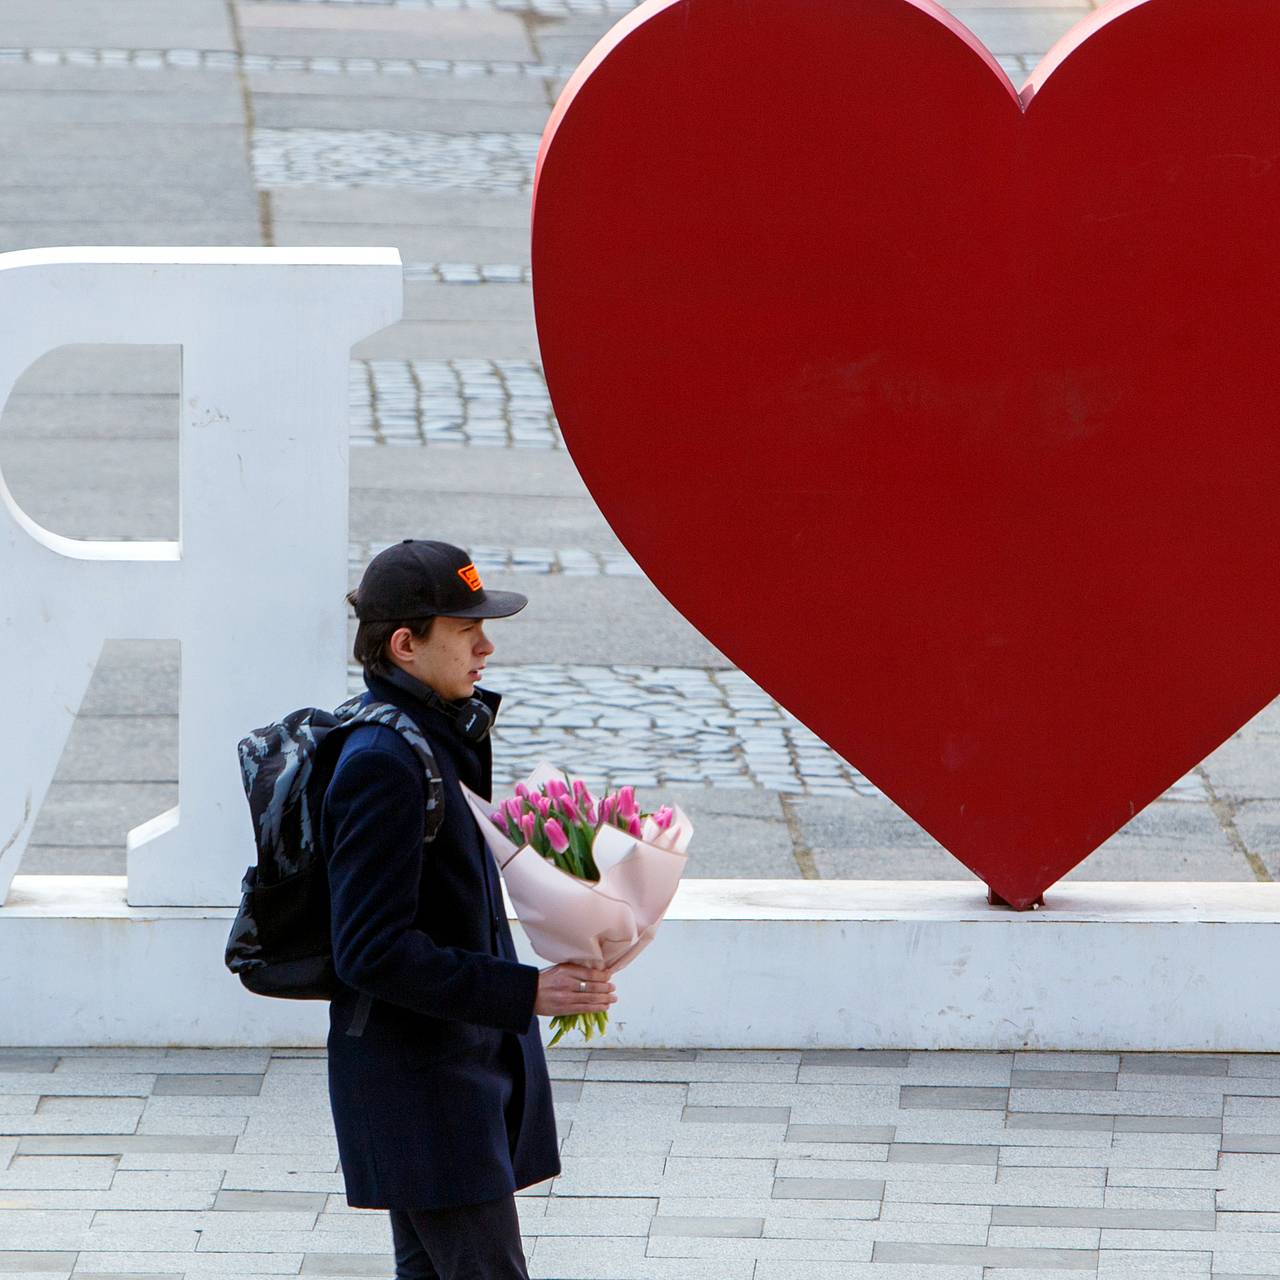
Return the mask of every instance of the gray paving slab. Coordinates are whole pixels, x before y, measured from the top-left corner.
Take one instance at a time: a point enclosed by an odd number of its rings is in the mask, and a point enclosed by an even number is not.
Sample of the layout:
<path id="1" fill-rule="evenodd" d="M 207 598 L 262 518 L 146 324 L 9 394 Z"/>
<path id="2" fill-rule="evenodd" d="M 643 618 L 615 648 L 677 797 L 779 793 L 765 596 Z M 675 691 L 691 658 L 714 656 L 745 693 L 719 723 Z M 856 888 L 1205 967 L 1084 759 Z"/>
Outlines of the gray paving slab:
<path id="1" fill-rule="evenodd" d="M 492 358 L 523 360 L 535 358 L 538 353 L 537 336 L 530 316 L 517 319 L 467 319 L 407 320 L 387 328 L 355 345 L 353 355 L 359 359 L 450 358 Z"/>
<path id="2" fill-rule="evenodd" d="M 65 1271 L 69 1273 L 74 1266 L 77 1256 L 74 1251 L 68 1252 L 17 1250 L 0 1250 L 0 1270 L 7 1273 L 27 1271 L 34 1273 L 56 1272 Z"/>
<path id="3" fill-rule="evenodd" d="M 714 1238 L 718 1237 L 757 1238 L 763 1236 L 764 1218 L 669 1217 L 657 1216 L 650 1222 L 649 1231 L 650 1236 L 669 1236 Z"/>
<path id="4" fill-rule="evenodd" d="M 0 439 L 99 439 L 175 439 L 178 433 L 178 396 L 84 395 L 28 395 L 14 394 L 5 404 L 0 419 Z"/>
<path id="5" fill-rule="evenodd" d="M 902 1086 L 900 1104 L 903 1109 L 922 1108 L 949 1110 L 1004 1110 L 1010 1105 L 1010 1090 L 997 1088 L 932 1086 Z"/>
<path id="6" fill-rule="evenodd" d="M 260 1076 L 248 1074 L 218 1074 L 196 1075 L 171 1073 L 157 1076 L 152 1092 L 154 1096 L 169 1094 L 188 1095 L 258 1095 L 263 1081 Z"/>
<path id="7" fill-rule="evenodd" d="M 686 1107 L 682 1109 L 681 1120 L 687 1123 L 777 1124 L 788 1125 L 790 1114 L 790 1108 L 746 1107 Z"/>
<path id="8" fill-rule="evenodd" d="M 815 1176 L 811 1177 L 787 1177 L 774 1180 L 771 1193 L 774 1198 L 864 1200 L 877 1201 L 883 1197 L 885 1188 L 884 1181 L 868 1179 L 829 1178 Z"/>
<path id="9" fill-rule="evenodd" d="M 177 804 L 177 788 L 175 784 L 150 783 L 55 783 L 51 785 L 33 828 L 33 843 L 54 846 L 113 846 L 121 844 L 128 830 Z"/>
<path id="10" fill-rule="evenodd" d="M 177 783 L 177 716 L 79 716 L 74 723 L 55 775 L 57 783 Z"/>
<path id="11" fill-rule="evenodd" d="M 443 224 L 378 222 L 366 223 L 299 221 L 277 214 L 273 220 L 275 245 L 296 247 L 333 246 L 391 247 L 398 249 L 404 262 L 497 262 L 527 265 L 530 257 L 528 222 L 515 226 L 492 226 L 470 223 Z M 465 353 L 456 350 L 412 351 L 414 357 L 460 355 Z M 285 192 L 279 188 L 270 194 L 271 207 L 278 209 Z M 495 352 L 482 352 L 486 356 L 499 354 Z"/>
<path id="12" fill-rule="evenodd" d="M 222 221 L 236 226 L 245 221 L 257 225 L 256 201 L 248 187 L 238 184 L 126 183 L 79 187 L 69 183 L 38 179 L 18 189 L 0 189 L 0 223 L 60 230 L 64 225 L 91 226 L 134 225 L 149 232 L 168 223 L 182 237 L 180 242 L 195 243 L 193 227 Z M 99 95 L 86 95 L 85 114 L 91 115 Z M 86 243 L 107 243 L 103 238 L 96 237 Z M 123 243 L 149 243 L 131 238 Z M 121 124 L 117 128 L 133 128 L 131 124 Z M 96 140 L 89 138 L 86 147 Z"/>
<path id="13" fill-rule="evenodd" d="M 887 1144 L 894 1141 L 896 1127 L 887 1125 L 828 1125 L 793 1123 L 788 1125 L 785 1141 L 800 1143 L 877 1144 Z"/>
<path id="14" fill-rule="evenodd" d="M 276 98 L 317 97 L 331 99 L 346 98 L 361 102 L 392 101 L 402 103 L 460 102 L 486 104 L 523 103 L 550 107 L 554 101 L 545 77 L 523 74 L 483 75 L 323 75 L 308 71 L 274 69 L 266 71 L 249 68 L 245 73 L 245 79 L 253 97 L 256 115 Z"/>
<path id="15" fill-rule="evenodd" d="M 314 94 L 255 96 L 255 122 L 262 128 L 371 128 L 409 131 L 428 130 L 455 133 L 490 132 L 541 132 L 546 125 L 550 108 L 542 92 L 533 100 L 478 101 L 460 98 L 436 99 L 341 95 L 331 97 Z"/>
<path id="16" fill-rule="evenodd" d="M 364 30 L 344 23 L 342 27 L 305 27 L 296 22 L 297 11 L 283 15 L 289 26 L 265 25 L 256 6 L 246 5 L 241 8 L 244 52 L 303 56 L 453 59 L 535 60 L 527 30 L 518 15 L 483 9 L 460 10 L 424 9 L 413 15 L 414 21 L 406 30 Z M 342 15 L 329 12 L 322 16 L 340 19 Z"/>
<path id="17" fill-rule="evenodd" d="M 532 205 L 524 194 L 455 192 L 443 193 L 410 188 L 360 186 L 343 188 L 301 187 L 279 189 L 272 198 L 274 216 L 281 224 L 371 226 L 375 225 L 431 228 L 469 226 L 529 231 Z"/>
<path id="18" fill-rule="evenodd" d="M 176 395 L 180 393 L 180 348 L 175 344 L 154 345 L 134 344 L 68 344 L 42 356 L 23 372 L 15 385 L 15 394 L 34 393 L 72 396 L 81 393 L 99 395 L 115 393 Z"/>
<path id="19" fill-rule="evenodd" d="M 196 92 L 189 86 L 181 92 L 143 93 L 120 90 L 65 90 L 55 93 L 31 89 L 24 91 L 10 87 L 0 90 L 0 100 L 5 128 L 22 125 L 105 126 L 131 127 L 140 123 L 163 123 L 170 126 L 227 125 L 243 128 L 243 102 L 239 87 L 231 76 L 213 80 L 205 76 Z M 21 204 L 18 194 L 10 189 L 0 194 L 0 217 L 20 216 Z"/>
<path id="20" fill-rule="evenodd" d="M 178 131 L 162 121 L 135 121 L 124 131 L 113 125 L 54 123 L 0 123 L 0 144 L 6 149 L 6 185 L 24 185 L 39 173 L 78 175 L 91 184 L 119 188 L 169 185 L 178 188 L 217 190 L 229 176 L 246 172 L 244 125 L 239 119 L 226 123 L 187 123 Z M 117 167 L 123 162 L 137 165 L 132 171 L 122 171 Z"/>
<path id="21" fill-rule="evenodd" d="M 4 458 L 4 470 L 15 500 L 33 519 L 56 532 L 72 537 L 176 539 L 178 532 L 177 504 L 178 446 L 176 439 L 118 442 L 46 440 L 8 440 Z M 97 481 L 90 479 L 89 467 L 97 470 Z"/>
<path id="22" fill-rule="evenodd" d="M 4 40 L 9 47 L 93 47 L 158 48 L 187 47 L 232 49 L 228 9 L 216 0 L 65 0 L 54 6 L 38 0 L 6 0 Z"/>
<path id="23" fill-rule="evenodd" d="M 459 288 L 455 285 L 440 283 L 410 283 L 405 286 L 405 322 L 426 322 L 462 327 L 472 323 L 484 325 L 511 324 L 527 325 L 532 333 L 534 318 L 531 287 L 524 284 L 491 284 L 484 287 Z M 486 352 L 485 356 L 501 356 L 502 352 Z M 411 354 L 418 356 L 424 354 L 416 349 Z M 530 358 L 536 358 L 536 350 Z"/>
<path id="24" fill-rule="evenodd" d="M 68 245 L 159 246 L 253 246 L 261 244 L 258 219 L 247 210 L 243 217 L 217 220 L 181 220 L 149 221 L 142 217 L 112 221 L 66 221 L 46 219 L 34 222 L 0 221 L 0 252 L 39 248 L 60 248 Z M 192 195 L 192 207 L 201 207 L 202 192 Z M 140 196 L 135 203 L 145 213 L 144 202 Z"/>

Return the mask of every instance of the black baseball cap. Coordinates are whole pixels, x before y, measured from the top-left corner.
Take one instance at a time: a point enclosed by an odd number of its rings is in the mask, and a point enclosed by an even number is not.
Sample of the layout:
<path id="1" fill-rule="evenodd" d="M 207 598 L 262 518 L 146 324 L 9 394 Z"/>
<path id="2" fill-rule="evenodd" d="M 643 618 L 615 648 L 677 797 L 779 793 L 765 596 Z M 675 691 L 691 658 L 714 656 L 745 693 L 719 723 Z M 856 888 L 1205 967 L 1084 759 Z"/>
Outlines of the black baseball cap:
<path id="1" fill-rule="evenodd" d="M 398 621 L 436 616 L 475 618 L 505 617 L 520 611 L 529 602 L 526 596 L 517 592 L 486 590 L 469 554 L 462 548 L 441 541 L 406 539 L 381 551 L 371 559 L 356 590 L 355 611 L 359 621 Z"/>

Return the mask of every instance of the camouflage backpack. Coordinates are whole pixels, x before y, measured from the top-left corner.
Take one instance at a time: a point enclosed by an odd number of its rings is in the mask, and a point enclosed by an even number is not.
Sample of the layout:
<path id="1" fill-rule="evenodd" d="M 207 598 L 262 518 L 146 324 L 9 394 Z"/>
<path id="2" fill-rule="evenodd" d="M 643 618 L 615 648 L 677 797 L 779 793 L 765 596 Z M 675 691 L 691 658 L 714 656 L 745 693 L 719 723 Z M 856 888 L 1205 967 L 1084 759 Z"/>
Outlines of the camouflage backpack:
<path id="1" fill-rule="evenodd" d="M 427 801 L 426 841 L 434 839 L 443 816 L 443 785 L 431 747 L 413 720 L 396 706 L 375 701 L 362 706 L 357 696 L 331 711 L 306 707 L 249 734 L 238 745 L 241 773 L 253 823 L 258 863 L 247 868 L 241 883 L 242 899 L 226 945 L 225 962 L 248 990 L 261 995 L 299 999 L 330 999 L 340 986 L 333 968 L 327 868 L 319 844 L 320 810 L 328 775 L 346 732 L 362 723 L 384 724 L 400 732 L 417 754 L 425 773 Z"/>

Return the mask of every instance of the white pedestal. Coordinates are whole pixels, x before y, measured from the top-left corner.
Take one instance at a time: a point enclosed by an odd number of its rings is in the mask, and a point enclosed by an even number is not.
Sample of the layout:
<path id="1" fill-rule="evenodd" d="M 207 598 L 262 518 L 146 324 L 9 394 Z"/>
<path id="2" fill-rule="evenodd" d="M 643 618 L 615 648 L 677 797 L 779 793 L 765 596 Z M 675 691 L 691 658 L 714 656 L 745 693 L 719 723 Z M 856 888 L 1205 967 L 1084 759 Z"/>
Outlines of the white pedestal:
<path id="1" fill-rule="evenodd" d="M 1280 1051 L 1280 1013 L 1268 986 L 1280 963 L 1280 884 L 1067 882 L 1049 890 L 1045 909 L 1021 914 L 989 907 L 977 882 L 909 882 L 692 880 L 685 881 L 653 945 L 616 978 L 620 998 L 604 1045 L 642 1047 Z M 223 966 L 223 952 L 234 911 L 231 907 L 129 907 L 123 877 L 16 876 L 0 918 L 0 1045 L 324 1045 L 328 1006 L 323 1002 L 274 1000 L 251 995 Z M 531 953 L 516 924 L 522 959 L 542 965 Z"/>

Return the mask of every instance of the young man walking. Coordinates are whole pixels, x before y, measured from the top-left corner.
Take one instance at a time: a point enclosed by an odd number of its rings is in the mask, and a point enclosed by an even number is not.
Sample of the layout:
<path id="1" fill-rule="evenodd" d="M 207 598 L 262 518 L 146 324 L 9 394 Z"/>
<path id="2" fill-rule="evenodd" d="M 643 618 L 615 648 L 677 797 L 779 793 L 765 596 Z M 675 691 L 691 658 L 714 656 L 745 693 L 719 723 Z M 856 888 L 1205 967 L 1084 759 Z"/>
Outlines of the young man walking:
<path id="1" fill-rule="evenodd" d="M 513 1192 L 561 1172 L 551 1090 L 537 1015 L 605 1010 L 616 1000 L 611 970 L 564 964 L 541 970 L 517 961 L 495 866 L 458 785 L 491 799 L 491 727 L 502 697 L 476 684 L 493 649 L 483 620 L 513 615 L 528 603 L 520 593 L 486 591 L 467 552 L 446 542 L 406 540 L 374 556 L 350 599 L 359 620 L 354 656 L 364 667 L 366 699 L 392 703 L 410 716 L 436 755 L 440 784 L 429 783 L 417 754 L 399 731 L 385 725 L 360 725 L 346 734 L 324 794 L 320 837 L 329 876 L 334 964 L 342 988 L 330 1003 L 328 1087 L 349 1206 L 389 1209 L 398 1280 L 528 1280 Z"/>

